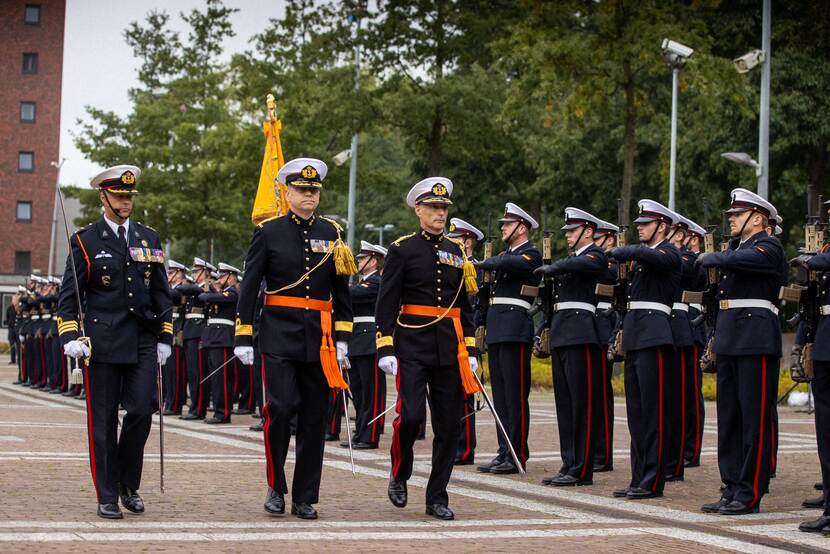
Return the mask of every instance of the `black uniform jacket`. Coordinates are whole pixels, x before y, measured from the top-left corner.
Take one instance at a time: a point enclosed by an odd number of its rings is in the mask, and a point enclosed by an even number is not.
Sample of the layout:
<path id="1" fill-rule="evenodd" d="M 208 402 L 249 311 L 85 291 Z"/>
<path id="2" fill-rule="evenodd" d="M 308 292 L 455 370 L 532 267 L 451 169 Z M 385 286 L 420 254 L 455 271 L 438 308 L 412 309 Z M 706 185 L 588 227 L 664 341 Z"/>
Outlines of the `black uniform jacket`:
<path id="1" fill-rule="evenodd" d="M 572 255 L 554 262 L 549 273 L 557 280 L 556 293 L 553 299 L 554 304 L 565 302 L 580 302 L 595 306 L 597 301 L 595 291 L 597 282 L 606 276 L 608 270 L 607 259 L 603 251 L 592 244 L 576 255 Z M 600 344 L 600 339 L 597 327 L 597 317 L 594 312 L 584 309 L 562 309 L 554 312 L 551 320 L 550 343 L 551 348 L 584 344 Z"/>
<path id="2" fill-rule="evenodd" d="M 350 288 L 354 317 L 374 317 L 377 298 L 380 286 L 381 278 L 380 273 L 374 272 L 355 285 Z M 376 331 L 377 327 L 375 323 L 355 323 L 350 341 L 348 350 L 349 356 L 374 356 L 376 352 Z"/>
<path id="3" fill-rule="evenodd" d="M 505 251 L 479 263 L 478 267 L 486 271 L 493 271 L 493 279 L 490 288 L 490 305 L 487 312 L 485 343 L 517 342 L 532 343 L 534 336 L 534 325 L 526 307 L 509 304 L 493 304 L 493 298 L 506 298 L 522 300 L 531 305 L 533 298 L 521 295 L 521 290 L 524 285 L 535 286 L 539 285 L 539 278 L 533 275 L 533 271 L 542 265 L 542 255 L 530 240 L 512 251 Z"/>
<path id="4" fill-rule="evenodd" d="M 786 283 L 786 261 L 780 241 L 761 231 L 740 244 L 733 242 L 729 250 L 709 254 L 702 259 L 703 267 L 719 267 L 721 271 L 721 280 L 717 296 L 719 300 L 734 299 L 752 299 L 765 300 L 777 305 L 780 287 Z M 765 308 L 745 308 L 719 309 L 717 317 L 714 347 L 715 354 L 730 355 L 781 355 L 781 335 L 778 315 Z"/>
<path id="5" fill-rule="evenodd" d="M 706 270 L 697 262 L 699 254 L 688 250 L 683 250 L 682 255 L 685 264 L 685 258 L 694 264 L 695 272 L 694 277 L 690 276 L 688 282 L 684 277 L 682 286 L 685 290 L 692 291 L 702 291 L 706 289 L 708 284 Z M 693 342 L 701 346 L 706 343 L 706 326 L 701 319 L 697 325 L 692 325 Z M 699 308 L 690 306 L 689 311 L 689 315 L 690 323 L 695 320 L 700 318 L 701 312 Z"/>
<path id="6" fill-rule="evenodd" d="M 223 323 L 210 323 L 210 318 L 223 319 L 233 322 L 235 317 L 239 293 L 235 287 L 228 287 L 220 292 L 204 292 L 198 298 L 205 304 L 208 320 L 202 333 L 202 348 L 209 348 L 232 347 L 234 343 L 234 326 Z"/>
<path id="7" fill-rule="evenodd" d="M 682 295 L 684 290 L 695 290 L 699 274 L 699 267 L 695 265 L 696 257 L 693 253 L 684 248 L 679 250 L 681 262 L 681 272 L 680 285 L 676 291 L 675 298 L 675 303 L 682 303 Z M 693 345 L 693 334 L 689 312 L 681 309 L 673 309 L 670 317 L 673 338 L 675 347 L 687 347 Z"/>
<path id="8" fill-rule="evenodd" d="M 819 301 L 820 305 L 830 305 L 830 252 L 816 255 L 808 261 L 808 269 L 820 272 L 818 276 L 820 291 Z M 813 351 L 813 359 L 819 361 L 830 361 L 830 315 L 822 315 L 819 319 L 818 325 L 816 330 Z"/>
<path id="9" fill-rule="evenodd" d="M 71 238 L 71 252 L 78 274 L 78 289 L 83 306 L 85 331 L 92 343 L 92 359 L 106 363 L 136 363 L 139 339 L 151 335 L 168 345 L 172 345 L 172 306 L 160 238 L 153 229 L 130 220 L 128 236 L 130 250 L 112 231 L 102 217 L 98 221 L 75 233 Z M 78 317 L 79 309 L 76 302 L 75 283 L 71 262 L 68 258 L 59 297 L 58 316 L 58 327 L 62 345 L 79 337 Z"/>
<path id="10" fill-rule="evenodd" d="M 671 308 L 680 284 L 681 270 L 680 254 L 677 248 L 665 240 L 653 248 L 643 245 L 622 246 L 614 249 L 614 257 L 619 260 L 633 260 L 629 290 L 629 301 L 656 302 Z M 669 315 L 659 310 L 647 309 L 629 309 L 623 321 L 623 350 L 628 351 L 674 344 L 669 319 Z"/>
<path id="11" fill-rule="evenodd" d="M 183 296 L 185 300 L 184 311 L 183 336 L 184 340 L 201 339 L 206 323 L 207 318 L 204 303 L 199 299 L 199 295 L 205 292 L 205 289 L 198 285 L 191 283 L 183 283 L 176 288 Z M 191 317 L 186 317 L 192 313 Z"/>
<path id="12" fill-rule="evenodd" d="M 253 346 L 253 323 L 261 279 L 265 278 L 267 284 L 266 293 L 325 301 L 333 301 L 333 334 L 336 341 L 348 341 L 352 331 L 352 309 L 347 275 L 337 275 L 333 254 L 320 264 L 330 243 L 341 237 L 339 227 L 331 220 L 315 215 L 306 221 L 290 211 L 286 216 L 264 221 L 256 228 L 245 260 L 245 278 L 241 284 L 237 309 L 236 346 Z M 271 306 L 265 304 L 259 323 L 259 346 L 263 353 L 299 361 L 312 362 L 319 361 L 322 336 L 320 312 L 311 310 Z M 301 279 L 309 271 L 307 278 Z"/>
<path id="13" fill-rule="evenodd" d="M 609 308 L 610 304 L 610 300 L 603 298 L 598 298 L 598 303 L 608 304 L 601 307 L 598 304 L 596 322 L 598 335 L 600 343 L 604 345 L 608 345 L 613 341 L 615 329 L 618 327 L 619 317 L 616 311 Z M 608 284 L 613 284 L 617 281 L 618 271 L 618 263 L 616 260 L 608 259 L 607 268 L 605 272 L 598 280 L 599 283 Z"/>
<path id="14" fill-rule="evenodd" d="M 443 235 L 434 235 L 422 230 L 417 233 L 399 238 L 390 245 L 385 261 L 376 310 L 378 357 L 396 355 L 400 358 L 417 361 L 428 366 L 444 366 L 458 364 L 458 340 L 453 322 L 448 317 L 418 330 L 397 325 L 401 305 L 419 305 L 445 308 L 451 306 L 459 308 L 464 341 L 470 356 L 476 356 L 472 309 L 464 285 L 462 249 L 458 242 Z M 401 314 L 401 322 L 406 325 L 425 325 L 436 318 Z"/>

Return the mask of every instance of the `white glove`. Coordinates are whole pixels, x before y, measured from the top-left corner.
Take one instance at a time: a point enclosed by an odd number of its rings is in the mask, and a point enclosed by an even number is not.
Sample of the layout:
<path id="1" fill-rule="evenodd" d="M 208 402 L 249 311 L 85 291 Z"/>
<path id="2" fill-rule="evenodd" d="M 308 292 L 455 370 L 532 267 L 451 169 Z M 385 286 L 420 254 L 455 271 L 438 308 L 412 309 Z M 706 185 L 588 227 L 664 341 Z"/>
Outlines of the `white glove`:
<path id="1" fill-rule="evenodd" d="M 25 342 L 25 337 L 23 335 L 19 335 L 18 337 L 20 342 Z"/>
<path id="2" fill-rule="evenodd" d="M 344 361 L 348 354 L 348 343 L 345 341 L 336 341 L 336 355 L 338 362 L 342 367 Z"/>
<path id="3" fill-rule="evenodd" d="M 243 365 L 248 366 L 252 366 L 254 362 L 254 351 L 253 347 L 249 346 L 238 346 L 234 348 L 234 354 L 240 361 Z"/>
<path id="4" fill-rule="evenodd" d="M 64 345 L 64 351 L 66 355 L 78 359 L 84 357 L 88 357 L 90 354 L 90 350 L 88 345 L 86 342 L 82 342 L 78 340 L 72 340 Z"/>
<path id="5" fill-rule="evenodd" d="M 157 343 L 157 358 L 159 365 L 164 365 L 171 354 L 172 350 L 171 346 L 164 343 Z"/>
<path id="6" fill-rule="evenodd" d="M 385 356 L 380 358 L 378 362 L 378 366 L 384 373 L 396 376 L 398 369 L 398 365 L 397 360 L 395 356 Z"/>
<path id="7" fill-rule="evenodd" d="M 472 373 L 476 373 L 477 370 L 479 366 L 478 367 L 478 362 L 476 357 L 469 357 L 469 362 L 471 370 Z"/>

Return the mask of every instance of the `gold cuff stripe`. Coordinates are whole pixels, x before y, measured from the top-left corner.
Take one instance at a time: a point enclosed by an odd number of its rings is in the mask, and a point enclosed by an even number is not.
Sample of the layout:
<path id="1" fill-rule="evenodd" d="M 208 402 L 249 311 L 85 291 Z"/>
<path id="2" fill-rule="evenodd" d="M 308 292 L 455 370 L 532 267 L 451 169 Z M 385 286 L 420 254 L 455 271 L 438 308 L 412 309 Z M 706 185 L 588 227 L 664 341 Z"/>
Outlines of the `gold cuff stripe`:
<path id="1" fill-rule="evenodd" d="M 162 333 L 171 333 L 172 335 L 173 329 L 173 323 L 163 322 L 162 329 Z"/>
<path id="2" fill-rule="evenodd" d="M 252 336 L 253 332 L 253 325 L 243 325 L 237 322 L 235 333 L 236 336 Z"/>
<path id="3" fill-rule="evenodd" d="M 353 323 L 349 321 L 335 321 L 335 332 L 353 332 Z"/>
<path id="4" fill-rule="evenodd" d="M 379 348 L 390 346 L 389 347 L 393 346 L 393 336 L 378 336 L 376 339 L 376 347 Z"/>
<path id="5" fill-rule="evenodd" d="M 465 346 L 470 347 L 475 347 L 476 345 L 476 341 L 475 337 L 466 337 L 464 338 L 465 344 Z"/>

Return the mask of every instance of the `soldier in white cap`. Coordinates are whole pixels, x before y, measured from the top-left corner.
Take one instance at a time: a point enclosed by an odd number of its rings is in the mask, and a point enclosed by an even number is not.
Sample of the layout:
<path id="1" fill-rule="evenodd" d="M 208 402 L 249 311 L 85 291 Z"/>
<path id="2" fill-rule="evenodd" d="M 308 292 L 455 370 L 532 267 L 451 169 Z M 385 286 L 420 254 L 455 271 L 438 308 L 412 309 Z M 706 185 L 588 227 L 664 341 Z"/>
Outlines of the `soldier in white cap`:
<path id="1" fill-rule="evenodd" d="M 538 279 L 533 273 L 542 263 L 542 255 L 529 238 L 529 231 L 538 227 L 536 220 L 516 204 L 507 202 L 501 223 L 502 239 L 507 248 L 501 253 L 475 265 L 480 269 L 493 272 L 486 326 L 486 341 L 494 404 L 522 466 L 526 464 L 529 455 L 528 434 L 530 427 L 529 396 L 531 384 L 530 375 L 531 349 L 534 337 L 533 321 L 528 312 L 534 298 L 522 293 L 524 287 L 538 285 Z M 504 437 L 497 432 L 499 444 L 497 455 L 489 462 L 478 466 L 478 471 L 497 474 L 510 474 L 519 472 L 510 454 Z"/>
<path id="2" fill-rule="evenodd" d="M 186 269 L 184 265 L 173 260 L 168 260 L 167 267 L 168 283 L 171 289 L 173 328 L 174 337 L 173 352 L 163 367 L 164 384 L 163 388 L 164 398 L 164 415 L 181 415 L 183 403 L 185 402 L 187 389 L 186 382 L 182 332 L 184 317 L 184 305 L 187 299 L 178 288 L 186 282 Z"/>
<path id="3" fill-rule="evenodd" d="M 201 258 L 195 256 L 191 269 L 193 282 L 180 283 L 177 287 L 177 291 L 184 297 L 183 318 L 183 346 L 185 365 L 185 371 L 189 398 L 188 405 L 188 412 L 179 418 L 186 420 L 205 419 L 211 393 L 211 380 L 205 380 L 207 367 L 200 344 L 207 320 L 205 306 L 198 296 L 209 290 L 210 272 L 212 266 Z"/>

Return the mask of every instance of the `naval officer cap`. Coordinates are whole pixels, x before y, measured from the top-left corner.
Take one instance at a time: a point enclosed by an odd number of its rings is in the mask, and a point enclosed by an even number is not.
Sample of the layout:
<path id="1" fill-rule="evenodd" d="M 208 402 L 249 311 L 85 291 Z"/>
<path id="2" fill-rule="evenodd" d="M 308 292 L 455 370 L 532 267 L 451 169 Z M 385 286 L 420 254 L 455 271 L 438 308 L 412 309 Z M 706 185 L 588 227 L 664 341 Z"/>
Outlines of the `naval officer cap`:
<path id="1" fill-rule="evenodd" d="M 455 238 L 466 236 L 470 236 L 474 238 L 478 241 L 482 240 L 484 237 L 484 233 L 471 224 L 460 218 L 451 218 L 448 236 Z"/>
<path id="2" fill-rule="evenodd" d="M 772 204 L 757 194 L 743 188 L 737 188 L 731 191 L 731 204 L 726 213 L 740 213 L 748 211 L 752 211 L 757 212 L 769 218 L 777 215 L 777 210 Z"/>
<path id="3" fill-rule="evenodd" d="M 217 268 L 215 266 L 208 262 L 205 262 L 205 263 L 204 267 L 211 272 L 216 272 Z"/>
<path id="4" fill-rule="evenodd" d="M 203 259 L 198 257 L 194 257 L 192 266 L 192 270 L 195 271 L 207 268 L 207 262 Z"/>
<path id="5" fill-rule="evenodd" d="M 669 225 L 675 225 L 677 214 L 667 208 L 658 202 L 648 199 L 639 200 L 639 217 L 633 222 L 636 224 L 643 224 L 655 221 L 664 222 Z"/>
<path id="6" fill-rule="evenodd" d="M 517 205 L 511 202 L 507 202 L 505 206 L 505 212 L 503 217 L 498 221 L 505 222 L 518 221 L 525 224 L 531 229 L 535 229 L 539 227 L 537 221 L 524 210 Z"/>
<path id="7" fill-rule="evenodd" d="M 138 167 L 131 165 L 118 165 L 104 170 L 93 177 L 90 183 L 91 188 L 99 190 L 103 190 L 113 194 L 132 195 L 139 194 L 136 188 L 141 172 Z"/>
<path id="8" fill-rule="evenodd" d="M 61 280 L 59 277 L 53 276 L 49 276 L 48 278 L 48 282 L 52 284 L 56 284 L 59 285 L 61 284 Z"/>
<path id="9" fill-rule="evenodd" d="M 18 285 L 18 290 L 17 288 L 18 293 L 26 293 L 27 291 L 26 287 L 25 287 L 22 285 Z"/>
<path id="10" fill-rule="evenodd" d="M 171 259 L 169 260 L 168 261 L 168 271 L 172 270 L 181 271 L 186 271 L 186 267 L 182 264 L 178 262 Z"/>
<path id="11" fill-rule="evenodd" d="M 420 181 L 413 186 L 408 193 L 406 198 L 406 202 L 409 207 L 413 208 L 420 204 L 425 204 L 452 205 L 451 197 L 454 187 L 453 183 L 450 179 L 443 177 L 429 177 Z"/>
<path id="12" fill-rule="evenodd" d="M 360 244 L 360 249 L 356 257 L 360 258 L 375 255 L 382 257 L 386 256 L 387 251 L 388 250 L 378 245 L 375 245 L 366 241 L 362 240 Z"/>
<path id="13" fill-rule="evenodd" d="M 221 274 L 232 273 L 238 276 L 241 272 L 239 269 L 229 264 L 224 263 L 220 262 L 218 265 L 218 273 Z"/>
<path id="14" fill-rule="evenodd" d="M 705 229 L 701 226 L 688 218 L 684 216 L 679 215 L 681 222 L 688 231 L 690 233 L 698 236 L 702 239 L 706 233 Z"/>
<path id="15" fill-rule="evenodd" d="M 313 158 L 296 158 L 286 163 L 280 170 L 276 179 L 279 182 L 295 187 L 302 188 L 321 189 L 323 181 L 327 174 L 328 167 L 323 161 Z"/>
<path id="16" fill-rule="evenodd" d="M 611 223 L 604 220 L 598 219 L 598 223 L 596 228 L 594 232 L 594 238 L 600 238 L 606 235 L 615 235 L 619 233 L 619 227 L 616 225 Z"/>
<path id="17" fill-rule="evenodd" d="M 583 210 L 572 207 L 567 207 L 565 210 L 565 223 L 561 229 L 562 230 L 571 230 L 586 226 L 596 230 L 599 226 L 600 220 L 591 214 Z"/>

